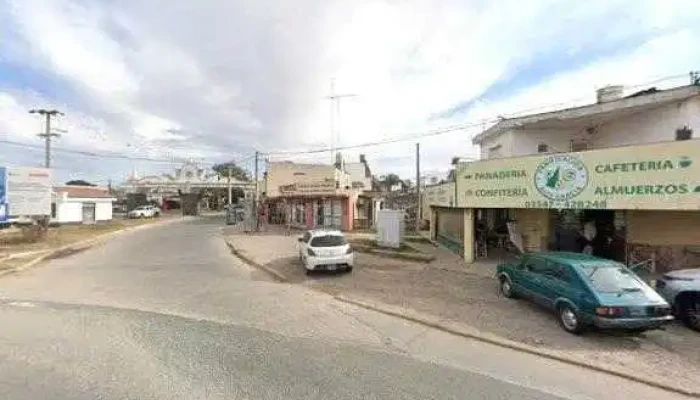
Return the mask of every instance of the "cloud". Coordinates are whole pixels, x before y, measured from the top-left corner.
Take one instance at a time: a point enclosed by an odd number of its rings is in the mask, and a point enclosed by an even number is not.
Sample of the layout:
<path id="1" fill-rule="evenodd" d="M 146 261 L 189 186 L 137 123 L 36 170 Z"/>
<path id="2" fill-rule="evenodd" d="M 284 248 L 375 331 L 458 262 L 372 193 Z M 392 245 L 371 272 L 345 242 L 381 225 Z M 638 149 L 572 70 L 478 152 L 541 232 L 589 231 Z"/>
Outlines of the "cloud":
<path id="1" fill-rule="evenodd" d="M 0 105 L 0 135 L 33 144 L 41 122 L 25 113 L 31 107 L 56 107 L 67 113 L 61 123 L 70 130 L 58 142 L 67 148 L 152 157 L 202 157 L 212 162 L 249 157 L 256 150 L 268 151 L 322 148 L 331 143 L 330 81 L 334 77 L 336 93 L 357 95 L 343 99 L 334 122 L 340 134 L 336 145 L 352 145 L 476 121 L 549 104 L 592 101 L 595 88 L 610 83 L 635 84 L 697 68 L 700 57 L 692 51 L 700 33 L 700 5 L 692 0 L 579 2 L 502 0 L 497 2 L 344 0 L 285 2 L 270 0 L 208 0 L 200 2 L 170 1 L 0 0 Z M 476 155 L 470 138 L 484 126 L 477 124 L 469 129 L 421 139 L 424 170 L 445 171 L 452 155 Z M 414 174 L 412 141 L 343 152 L 352 160 L 364 152 L 377 172 L 396 171 L 408 177 Z M 70 163 L 72 169 L 86 168 L 100 176 L 125 175 L 132 165 L 86 159 L 84 163 Z M 299 160 L 319 162 L 332 159 L 328 153 L 290 157 Z M 28 150 L 25 162 L 32 162 L 38 155 Z M 165 166 L 140 164 L 139 168 L 161 169 Z"/>

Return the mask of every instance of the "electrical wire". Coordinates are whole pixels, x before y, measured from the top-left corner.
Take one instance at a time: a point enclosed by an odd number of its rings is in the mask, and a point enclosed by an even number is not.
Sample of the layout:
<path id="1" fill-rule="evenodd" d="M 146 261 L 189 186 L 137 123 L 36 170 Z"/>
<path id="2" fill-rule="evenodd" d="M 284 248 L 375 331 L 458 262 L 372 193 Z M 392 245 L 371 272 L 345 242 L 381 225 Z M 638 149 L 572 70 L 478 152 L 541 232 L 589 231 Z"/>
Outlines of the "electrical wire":
<path id="1" fill-rule="evenodd" d="M 412 140 L 441 135 L 447 133 L 478 127 L 497 122 L 505 118 L 504 114 L 493 118 L 486 118 L 455 125 L 448 126 L 444 128 L 436 129 L 426 132 L 418 133 L 406 136 L 402 136 L 390 139 L 353 145 L 294 151 L 280 151 L 263 153 L 266 155 L 284 155 L 313 154 L 344 150 L 370 147 Z M 561 107 L 564 105 L 582 101 L 590 97 L 586 96 L 574 100 L 522 110 L 507 114 L 508 118 L 512 118 L 524 114 L 553 107 Z M 689 74 L 678 74 L 663 77 L 647 82 L 625 87 L 628 89 L 633 89 L 687 76 Z"/>

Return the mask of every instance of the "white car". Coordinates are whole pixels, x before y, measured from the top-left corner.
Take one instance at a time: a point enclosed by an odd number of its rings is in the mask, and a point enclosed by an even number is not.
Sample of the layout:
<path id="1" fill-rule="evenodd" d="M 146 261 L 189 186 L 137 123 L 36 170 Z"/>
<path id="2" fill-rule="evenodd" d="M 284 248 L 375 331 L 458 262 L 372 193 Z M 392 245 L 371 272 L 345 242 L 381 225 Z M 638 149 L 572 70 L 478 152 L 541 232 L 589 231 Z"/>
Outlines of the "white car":
<path id="1" fill-rule="evenodd" d="M 162 211 L 157 206 L 147 205 L 143 205 L 145 206 L 140 206 L 132 210 L 128 213 L 129 218 L 147 218 L 158 217 Z"/>
<path id="2" fill-rule="evenodd" d="M 345 237 L 340 231 L 334 230 L 308 230 L 299 239 L 299 256 L 308 274 L 309 272 L 322 270 L 331 271 L 339 270 L 352 271 L 354 264 L 354 251 L 347 241 Z"/>

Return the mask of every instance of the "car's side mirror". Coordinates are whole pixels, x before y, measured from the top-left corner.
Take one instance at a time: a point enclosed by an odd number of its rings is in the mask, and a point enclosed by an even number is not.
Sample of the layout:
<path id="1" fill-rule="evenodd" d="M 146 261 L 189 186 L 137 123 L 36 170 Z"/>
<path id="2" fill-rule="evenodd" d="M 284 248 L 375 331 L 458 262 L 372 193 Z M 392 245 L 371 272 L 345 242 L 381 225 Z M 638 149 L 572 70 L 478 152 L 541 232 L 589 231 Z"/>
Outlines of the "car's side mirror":
<path id="1" fill-rule="evenodd" d="M 299 242 L 303 242 L 303 238 L 299 237 L 301 238 L 297 238 L 298 243 Z"/>

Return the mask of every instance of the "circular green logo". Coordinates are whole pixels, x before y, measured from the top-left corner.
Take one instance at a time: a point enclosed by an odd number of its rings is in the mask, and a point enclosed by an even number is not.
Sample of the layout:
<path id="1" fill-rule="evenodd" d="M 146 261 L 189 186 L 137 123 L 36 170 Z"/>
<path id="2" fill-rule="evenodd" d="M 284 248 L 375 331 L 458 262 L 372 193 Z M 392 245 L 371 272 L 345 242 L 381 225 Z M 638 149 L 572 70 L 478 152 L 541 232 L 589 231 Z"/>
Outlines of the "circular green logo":
<path id="1" fill-rule="evenodd" d="M 551 200 L 556 201 L 564 201 L 569 200 L 579 195 L 586 187 L 588 183 L 588 170 L 582 161 L 577 157 L 566 155 L 556 155 L 546 158 L 537 168 L 534 175 L 534 184 L 536 188 L 542 195 Z"/>

